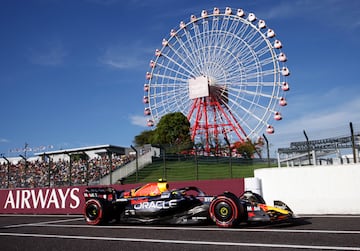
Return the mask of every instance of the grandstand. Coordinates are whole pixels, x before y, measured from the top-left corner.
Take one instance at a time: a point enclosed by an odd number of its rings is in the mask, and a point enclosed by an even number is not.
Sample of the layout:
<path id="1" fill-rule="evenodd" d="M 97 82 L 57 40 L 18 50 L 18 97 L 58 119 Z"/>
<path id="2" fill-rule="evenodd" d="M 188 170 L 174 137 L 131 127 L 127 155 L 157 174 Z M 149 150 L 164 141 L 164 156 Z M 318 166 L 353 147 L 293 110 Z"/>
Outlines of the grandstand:
<path id="1" fill-rule="evenodd" d="M 111 145 L 100 145 L 94 146 L 36 153 L 34 157 L 27 158 L 21 157 L 7 158 L 3 156 L 0 159 L 0 188 L 37 187 L 47 187 L 98 184 L 111 184 L 135 172 L 151 162 L 152 155 L 157 154 L 158 150 L 154 149 L 150 146 L 146 146 L 139 148 L 127 148 Z"/>

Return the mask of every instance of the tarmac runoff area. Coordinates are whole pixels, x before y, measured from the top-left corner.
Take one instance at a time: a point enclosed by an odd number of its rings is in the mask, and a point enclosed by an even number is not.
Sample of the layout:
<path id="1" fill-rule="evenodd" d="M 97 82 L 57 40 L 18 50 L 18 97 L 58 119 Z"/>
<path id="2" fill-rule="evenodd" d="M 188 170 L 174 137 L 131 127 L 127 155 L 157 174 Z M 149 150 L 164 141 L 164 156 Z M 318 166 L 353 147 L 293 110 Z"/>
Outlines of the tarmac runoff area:
<path id="1" fill-rule="evenodd" d="M 169 226 L 149 225 L 127 225 L 111 224 L 103 226 L 88 226 L 81 215 L 0 215 L 0 238 L 2 250 L 77 250 L 164 250 L 197 250 L 201 249 L 208 250 L 297 250 L 360 250 L 360 215 L 302 215 L 293 223 L 265 225 L 252 225 L 242 224 L 236 228 L 219 228 L 214 225 L 204 226 L 195 226 L 173 225 Z"/>

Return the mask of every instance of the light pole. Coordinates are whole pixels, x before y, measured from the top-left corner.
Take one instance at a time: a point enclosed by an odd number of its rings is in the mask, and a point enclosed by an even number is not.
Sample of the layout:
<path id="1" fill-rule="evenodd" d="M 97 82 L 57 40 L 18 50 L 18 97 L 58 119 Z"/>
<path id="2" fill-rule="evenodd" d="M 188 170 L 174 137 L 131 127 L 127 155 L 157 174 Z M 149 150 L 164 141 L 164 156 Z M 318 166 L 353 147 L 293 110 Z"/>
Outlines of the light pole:
<path id="1" fill-rule="evenodd" d="M 51 184 L 51 160 L 50 155 L 46 155 L 44 152 L 44 161 L 46 164 L 46 157 L 48 157 L 48 185 L 50 188 Z"/>
<path id="2" fill-rule="evenodd" d="M 350 126 L 351 138 L 352 147 L 353 157 L 353 162 L 356 163 L 357 163 L 356 155 L 356 151 L 355 140 L 353 126 L 352 122 L 350 122 Z"/>
<path id="3" fill-rule="evenodd" d="M 26 150 L 25 152 L 25 156 L 21 155 L 22 154 L 18 155 L 24 160 L 24 166 L 25 164 L 24 169 L 24 184 L 22 184 L 25 188 L 27 184 L 26 178 L 27 180 L 27 167 L 28 169 L 27 164 L 27 158 L 25 157 L 26 155 Z"/>
<path id="4" fill-rule="evenodd" d="M 131 145 L 129 146 L 135 151 L 136 155 L 136 184 L 138 181 L 138 150 L 134 147 Z"/>
<path id="5" fill-rule="evenodd" d="M 270 160 L 269 147 L 269 143 L 267 137 L 266 138 L 265 134 L 263 134 L 263 138 L 265 139 L 267 152 L 267 157 L 268 167 L 270 167 Z"/>
<path id="6" fill-rule="evenodd" d="M 309 165 L 311 165 L 311 161 L 310 150 L 310 146 L 308 137 L 304 129 L 303 132 L 306 139 L 307 148 L 309 163 Z"/>
<path id="7" fill-rule="evenodd" d="M 229 152 L 229 156 L 230 172 L 230 178 L 233 178 L 232 162 L 232 154 L 231 145 L 228 139 L 226 133 L 224 139 L 225 140 L 228 146 Z"/>
<path id="8" fill-rule="evenodd" d="M 109 161 L 109 167 L 110 165 L 109 170 L 110 168 L 109 172 L 109 176 L 110 180 L 109 182 L 111 186 L 112 184 L 112 180 L 113 176 L 112 178 L 113 172 L 112 168 L 113 164 L 112 157 L 112 152 L 109 150 L 105 151 L 107 152 L 107 154 Z"/>
<path id="9" fill-rule="evenodd" d="M 10 161 L 2 154 L 0 155 L 7 163 L 7 188 L 10 188 Z"/>

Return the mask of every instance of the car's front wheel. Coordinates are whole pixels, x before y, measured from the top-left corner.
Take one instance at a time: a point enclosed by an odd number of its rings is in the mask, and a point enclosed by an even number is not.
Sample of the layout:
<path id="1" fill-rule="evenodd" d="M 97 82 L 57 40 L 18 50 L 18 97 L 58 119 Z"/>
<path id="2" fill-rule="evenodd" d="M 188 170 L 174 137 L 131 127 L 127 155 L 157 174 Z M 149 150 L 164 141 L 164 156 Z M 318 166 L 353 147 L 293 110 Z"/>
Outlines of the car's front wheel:
<path id="1" fill-rule="evenodd" d="M 211 203 L 209 209 L 210 218 L 215 222 L 217 226 L 222 227 L 231 227 L 236 226 L 239 222 L 240 217 L 241 219 L 241 212 L 244 211 L 240 209 L 241 206 L 236 196 L 232 196 L 225 194 L 215 198 Z"/>

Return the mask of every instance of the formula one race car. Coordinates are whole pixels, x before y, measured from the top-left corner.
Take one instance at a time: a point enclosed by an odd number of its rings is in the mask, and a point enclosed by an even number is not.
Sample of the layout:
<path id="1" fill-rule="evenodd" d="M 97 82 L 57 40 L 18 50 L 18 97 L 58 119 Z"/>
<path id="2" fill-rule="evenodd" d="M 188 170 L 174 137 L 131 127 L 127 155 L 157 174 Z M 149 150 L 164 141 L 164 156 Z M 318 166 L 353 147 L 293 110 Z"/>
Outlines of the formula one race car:
<path id="1" fill-rule="evenodd" d="M 125 223 L 143 223 L 166 224 L 203 224 L 214 222 L 220 227 L 233 227 L 243 222 L 275 222 L 293 219 L 293 213 L 287 205 L 280 201 L 274 201 L 274 206 L 268 206 L 260 195 L 247 190 L 239 197 L 230 192 L 225 192 L 221 195 L 213 196 L 207 195 L 197 187 L 186 187 L 178 189 L 169 190 L 168 182 L 161 182 L 150 183 L 129 191 L 120 191 L 110 187 L 92 187 L 85 190 L 84 195 L 86 202 L 84 209 L 84 216 L 88 225 L 96 225 L 105 224 L 114 221 Z"/>

